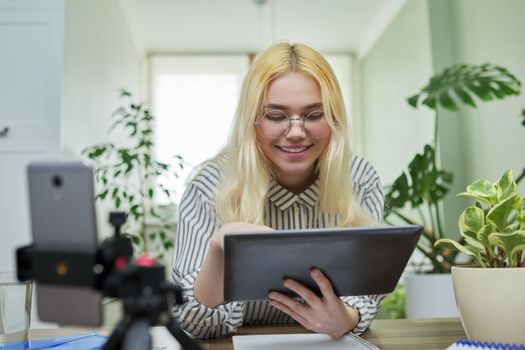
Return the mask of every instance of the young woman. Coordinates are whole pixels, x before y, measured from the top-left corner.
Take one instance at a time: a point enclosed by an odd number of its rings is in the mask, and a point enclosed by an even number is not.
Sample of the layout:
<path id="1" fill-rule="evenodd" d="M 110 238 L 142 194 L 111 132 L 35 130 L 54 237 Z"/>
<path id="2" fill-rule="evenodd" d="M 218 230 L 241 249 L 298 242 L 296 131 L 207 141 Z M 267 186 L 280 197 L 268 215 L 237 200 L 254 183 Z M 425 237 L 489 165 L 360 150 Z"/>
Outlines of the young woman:
<path id="1" fill-rule="evenodd" d="M 336 296 L 328 279 L 318 270 L 311 270 L 311 277 L 318 285 L 323 295 L 319 297 L 305 287 L 290 279 L 283 281 L 284 286 L 302 297 L 303 303 L 278 292 L 270 292 L 268 301 L 239 302 L 223 303 L 223 236 L 230 232 L 346 226 L 361 226 L 382 221 L 384 199 L 378 174 L 366 160 L 351 155 L 347 123 L 341 92 L 334 74 L 326 60 L 312 48 L 299 44 L 277 43 L 261 53 L 252 65 L 245 79 L 231 134 L 226 147 L 214 158 L 204 163 L 190 182 L 181 200 L 173 266 L 173 278 L 184 290 L 185 304 L 175 306 L 175 317 L 184 329 L 198 337 L 205 338 L 222 336 L 235 332 L 242 324 L 276 324 L 296 321 L 312 331 L 338 338 L 350 331 L 359 334 L 368 327 L 382 300 L 382 296 Z"/>

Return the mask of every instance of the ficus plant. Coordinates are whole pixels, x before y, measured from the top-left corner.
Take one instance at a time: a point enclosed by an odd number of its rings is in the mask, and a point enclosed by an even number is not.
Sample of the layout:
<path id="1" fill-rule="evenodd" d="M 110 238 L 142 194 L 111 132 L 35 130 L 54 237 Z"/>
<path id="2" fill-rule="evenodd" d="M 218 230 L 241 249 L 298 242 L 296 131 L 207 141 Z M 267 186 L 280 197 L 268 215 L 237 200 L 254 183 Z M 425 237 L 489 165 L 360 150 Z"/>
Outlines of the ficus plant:
<path id="1" fill-rule="evenodd" d="M 444 247 L 458 251 L 470 256 L 482 267 L 490 268 L 513 267 L 523 267 L 525 263 L 524 259 L 525 243 L 525 199 L 518 193 L 516 183 L 513 179 L 512 173 L 509 169 L 502 176 L 498 182 L 493 183 L 484 179 L 475 182 L 468 186 L 466 192 L 458 194 L 476 199 L 476 204 L 465 209 L 459 219 L 459 228 L 464 242 L 463 244 L 451 239 L 440 239 L 435 243 L 436 247 Z"/>
<path id="2" fill-rule="evenodd" d="M 115 209 L 124 211 L 128 213 L 127 221 L 123 229 L 123 233 L 131 238 L 136 249 L 142 255 L 152 255 L 160 259 L 165 258 L 167 251 L 173 247 L 173 223 L 165 216 L 161 215 L 161 205 L 158 200 L 160 192 L 170 202 L 174 194 L 173 190 L 165 185 L 179 176 L 176 172 L 183 168 L 183 159 L 179 156 L 174 157 L 177 168 L 173 169 L 170 164 L 160 162 L 154 159 L 153 154 L 154 146 L 152 125 L 154 121 L 154 117 L 144 103 L 135 103 L 131 94 L 125 90 L 121 90 L 120 97 L 125 100 L 124 104 L 116 109 L 112 116 L 112 124 L 109 129 L 110 134 L 116 129 L 121 129 L 126 135 L 126 143 L 132 146 L 121 146 L 110 142 L 91 146 L 83 150 L 83 154 L 87 156 L 94 166 L 97 189 L 96 200 L 110 201 Z"/>
<path id="3" fill-rule="evenodd" d="M 438 146 L 438 114 L 439 110 L 458 111 L 461 106 L 469 106 L 475 109 L 480 102 L 500 100 L 510 96 L 520 95 L 521 89 L 521 82 L 505 68 L 491 64 L 475 65 L 460 64 L 451 66 L 440 73 L 432 77 L 425 87 L 418 93 L 408 98 L 409 105 L 415 108 L 425 105 L 434 111 L 433 139 L 431 143 L 424 145 L 422 152 L 417 154 L 410 162 L 407 169 L 387 188 L 386 193 L 385 222 L 392 224 L 395 219 L 411 224 L 420 224 L 424 226 L 422 238 L 417 247 L 432 264 L 433 268 L 431 272 L 449 272 L 457 257 L 459 251 L 451 249 L 446 245 L 435 245 L 436 241 L 444 237 L 443 222 L 440 204 L 448 193 L 453 179 L 453 174 L 439 166 L 436 157 L 436 150 Z M 411 218 L 403 213 L 403 209 L 409 206 L 418 213 L 418 218 Z"/>

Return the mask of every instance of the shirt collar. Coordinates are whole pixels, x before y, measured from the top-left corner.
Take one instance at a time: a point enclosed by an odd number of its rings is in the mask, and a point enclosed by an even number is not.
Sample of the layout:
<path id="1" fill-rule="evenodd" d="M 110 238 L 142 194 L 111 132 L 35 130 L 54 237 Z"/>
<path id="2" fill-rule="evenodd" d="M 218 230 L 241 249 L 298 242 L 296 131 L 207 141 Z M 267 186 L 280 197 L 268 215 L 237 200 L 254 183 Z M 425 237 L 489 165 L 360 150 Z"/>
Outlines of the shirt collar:
<path id="1" fill-rule="evenodd" d="M 312 208 L 317 203 L 319 195 L 319 179 L 316 179 L 313 183 L 300 194 L 295 194 L 279 184 L 274 180 L 272 180 L 268 194 L 269 200 L 278 208 L 283 211 L 285 210 L 293 204 L 296 203 L 300 205 L 304 204 Z"/>

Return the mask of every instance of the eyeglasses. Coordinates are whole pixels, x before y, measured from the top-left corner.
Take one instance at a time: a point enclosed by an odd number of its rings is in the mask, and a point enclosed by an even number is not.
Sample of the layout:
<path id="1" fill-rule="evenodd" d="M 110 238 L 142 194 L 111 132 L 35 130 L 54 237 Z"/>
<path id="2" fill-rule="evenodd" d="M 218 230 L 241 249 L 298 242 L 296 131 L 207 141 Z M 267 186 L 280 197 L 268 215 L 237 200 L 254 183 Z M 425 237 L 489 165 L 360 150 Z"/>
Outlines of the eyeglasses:
<path id="1" fill-rule="evenodd" d="M 325 117 L 323 110 L 316 110 L 308 113 L 302 116 L 289 116 L 285 111 L 279 110 L 268 110 L 263 114 L 261 119 L 255 121 L 255 125 L 259 126 L 264 136 L 270 139 L 279 139 L 288 133 L 292 126 L 292 121 L 302 121 L 301 126 L 303 131 L 309 134 L 310 137 L 317 139 L 325 138 L 330 135 L 331 130 Z"/>

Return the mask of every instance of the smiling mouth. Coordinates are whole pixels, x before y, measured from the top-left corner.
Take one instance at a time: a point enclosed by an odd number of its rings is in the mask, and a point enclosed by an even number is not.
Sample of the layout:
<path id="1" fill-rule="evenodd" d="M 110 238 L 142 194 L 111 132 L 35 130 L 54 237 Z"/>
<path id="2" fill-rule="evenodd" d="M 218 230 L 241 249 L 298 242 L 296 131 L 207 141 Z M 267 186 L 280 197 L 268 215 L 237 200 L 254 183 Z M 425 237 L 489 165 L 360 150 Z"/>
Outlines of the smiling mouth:
<path id="1" fill-rule="evenodd" d="M 299 147 L 301 148 L 293 147 L 295 148 L 290 148 L 278 146 L 279 149 L 286 153 L 300 153 L 305 151 L 312 146 L 310 145 L 311 146 Z"/>

